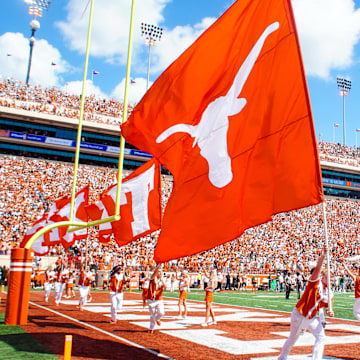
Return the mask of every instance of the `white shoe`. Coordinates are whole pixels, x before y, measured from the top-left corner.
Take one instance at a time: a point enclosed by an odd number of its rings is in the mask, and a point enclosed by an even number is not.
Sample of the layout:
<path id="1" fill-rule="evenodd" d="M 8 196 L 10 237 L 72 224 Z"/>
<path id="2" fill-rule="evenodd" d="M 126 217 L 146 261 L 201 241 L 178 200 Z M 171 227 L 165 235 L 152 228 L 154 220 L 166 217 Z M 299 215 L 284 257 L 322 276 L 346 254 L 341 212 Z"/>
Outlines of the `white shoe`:
<path id="1" fill-rule="evenodd" d="M 202 323 L 201 326 L 203 327 L 207 327 L 208 325 L 208 323 Z"/>
<path id="2" fill-rule="evenodd" d="M 213 321 L 208 324 L 210 325 L 216 325 L 218 323 L 215 321 Z"/>

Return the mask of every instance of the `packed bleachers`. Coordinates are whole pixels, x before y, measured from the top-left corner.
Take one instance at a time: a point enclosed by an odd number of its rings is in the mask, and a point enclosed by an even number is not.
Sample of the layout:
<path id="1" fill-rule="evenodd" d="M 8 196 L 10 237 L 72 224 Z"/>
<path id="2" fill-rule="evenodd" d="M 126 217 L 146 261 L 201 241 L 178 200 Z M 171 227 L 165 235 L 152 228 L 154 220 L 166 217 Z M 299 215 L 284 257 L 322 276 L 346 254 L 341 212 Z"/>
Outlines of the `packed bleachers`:
<path id="1" fill-rule="evenodd" d="M 65 93 L 55 88 L 48 89 L 37 86 L 33 87 L 12 79 L 8 79 L 0 81 L 0 106 L 15 108 L 35 112 L 40 112 L 74 119 L 79 118 L 81 101 L 80 96 Z M 110 99 L 101 99 L 94 96 L 86 96 L 84 104 L 84 120 L 107 124 L 118 125 L 121 123 L 123 112 L 123 103 Z M 132 112 L 134 104 L 128 104 L 128 115 Z"/>
<path id="2" fill-rule="evenodd" d="M 80 96 L 72 95 L 55 88 L 47 89 L 40 86 L 27 86 L 20 81 L 12 79 L 4 79 L 0 81 L 0 106 L 20 109 L 29 111 L 46 113 L 54 115 L 76 119 L 79 117 L 80 107 Z M 94 96 L 87 96 L 84 103 L 84 120 L 114 125 L 120 125 L 123 114 L 123 103 L 112 99 L 101 99 Z M 350 146 L 344 146 L 340 144 L 321 141 L 319 145 L 320 160 L 360 167 L 360 149 Z M 130 115 L 133 109 L 136 104 L 128 104 L 128 115 Z"/>
<path id="3" fill-rule="evenodd" d="M 198 271 L 205 265 L 215 265 L 224 271 L 247 273 L 276 273 L 283 270 L 296 271 L 296 263 L 300 261 L 305 264 L 315 260 L 319 248 L 323 247 L 324 233 L 322 205 L 320 205 L 277 215 L 271 222 L 246 231 L 240 238 L 204 253 L 172 261 L 164 265 L 167 270 L 184 267 L 191 271 Z M 0 159 L 0 253 L 9 254 L 10 249 L 18 245 L 25 233 L 27 228 L 43 214 L 56 199 L 64 195 L 69 195 L 72 187 L 73 166 L 68 164 L 37 159 L 29 159 L 13 156 L 5 156 Z M 0 106 L 5 106 L 75 118 L 79 116 L 80 97 L 67 94 L 55 89 L 44 89 L 40 86 L 31 87 L 14 80 L 2 80 L 0 84 Z M 137 269 L 144 269 L 149 265 L 153 265 L 152 255 L 158 234 L 143 238 L 120 249 L 113 241 L 106 247 L 98 242 L 96 229 L 90 229 L 88 241 L 79 241 L 67 255 L 72 262 L 80 262 L 84 259 L 86 247 L 90 264 L 96 264 L 99 268 L 109 266 L 115 262 L 126 261 L 127 265 Z M 326 199 L 326 208 L 329 241 L 334 260 L 358 254 L 360 241 L 359 219 L 360 215 L 360 202 L 346 200 Z M 84 119 L 102 123 L 119 124 L 122 114 L 122 103 L 106 99 L 98 99 L 92 96 L 86 98 Z M 116 170 L 98 167 L 80 166 L 78 176 L 78 189 L 90 183 L 91 200 L 95 200 L 106 188 L 116 180 Z M 319 148 L 321 160 L 360 167 L 359 149 L 320 141 Z M 163 207 L 164 209 L 172 189 L 171 178 L 163 177 L 162 186 Z M 50 250 L 53 255 L 64 255 L 64 249 L 60 245 Z M 336 271 L 339 264 L 334 262 Z M 130 105 L 129 113 L 133 110 Z"/>
<path id="4" fill-rule="evenodd" d="M 334 163 L 348 165 L 355 167 L 360 167 L 360 148 L 357 148 L 349 146 L 345 146 L 338 143 L 330 143 L 322 141 L 318 144 L 319 148 L 319 154 L 320 160 L 322 160 Z"/>
<path id="5" fill-rule="evenodd" d="M 204 253 L 172 261 L 165 266 L 169 269 L 183 266 L 191 271 L 198 271 L 203 265 L 215 265 L 225 271 L 248 273 L 272 273 L 283 270 L 295 271 L 295 265 L 299 260 L 305 264 L 315 259 L 319 248 L 323 247 L 324 239 L 322 204 L 278 215 L 269 223 L 248 230 L 238 240 L 230 242 Z M 1 157 L 0 162 L 0 233 L 1 239 L 0 250 L 2 254 L 8 253 L 11 248 L 18 245 L 25 233 L 27 228 L 43 214 L 56 199 L 64 195 L 71 195 L 73 169 L 71 165 L 37 159 L 29 159 L 13 157 Z M 360 202 L 337 200 L 326 200 L 326 210 L 328 225 L 328 236 L 334 258 L 345 257 L 357 254 L 360 243 L 360 229 L 358 225 L 360 214 Z M 78 176 L 78 188 L 90 183 L 91 201 L 95 201 L 101 193 L 116 180 L 116 170 L 97 167 L 80 166 Z M 132 243 L 125 247 L 125 256 L 127 264 L 137 269 L 142 269 L 151 263 L 157 233 Z M 116 261 L 123 261 L 124 248 L 120 249 L 114 242 L 105 247 L 97 241 L 97 232 L 92 228 L 87 242 L 89 261 L 102 265 Z M 172 179 L 162 176 L 163 207 L 165 207 L 172 188 Z M 75 245 L 74 256 L 84 256 L 85 240 Z M 53 255 L 64 255 L 64 249 L 59 246 L 51 250 Z"/>

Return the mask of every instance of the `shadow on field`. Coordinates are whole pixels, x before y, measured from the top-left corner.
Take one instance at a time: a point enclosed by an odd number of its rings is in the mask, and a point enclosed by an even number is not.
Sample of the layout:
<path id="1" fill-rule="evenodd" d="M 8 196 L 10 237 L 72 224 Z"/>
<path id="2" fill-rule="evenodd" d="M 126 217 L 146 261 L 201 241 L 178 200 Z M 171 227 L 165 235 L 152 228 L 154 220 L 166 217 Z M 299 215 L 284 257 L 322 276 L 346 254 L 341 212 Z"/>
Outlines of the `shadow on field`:
<path id="1" fill-rule="evenodd" d="M 160 358 L 155 354 L 153 354 L 145 350 L 122 343 L 118 341 L 110 340 L 106 340 L 97 334 L 90 331 L 89 336 L 86 336 L 73 332 L 33 333 L 34 338 L 48 347 L 51 352 L 58 356 L 62 356 L 64 353 L 64 343 L 65 335 L 72 335 L 72 350 L 71 354 L 73 357 L 77 357 L 85 359 L 108 360 L 155 360 Z M 157 353 L 160 352 L 155 349 L 151 350 Z"/>
<path id="2" fill-rule="evenodd" d="M 7 355 L 13 356 L 13 351 L 28 353 L 26 358 L 29 358 L 29 353 L 34 355 L 33 359 L 39 358 L 39 354 L 43 354 L 54 355 L 46 347 L 39 343 L 35 341 L 33 337 L 29 334 L 25 333 L 20 333 L 14 334 L 4 334 L 0 335 L 0 358 L 6 358 Z M 19 357 L 11 357 L 9 358 L 20 359 L 25 358 L 19 354 Z"/>
<path id="3" fill-rule="evenodd" d="M 42 316 L 28 316 L 28 323 L 32 323 L 41 328 L 50 327 L 60 328 L 67 329 L 83 329 L 83 327 L 73 323 L 67 322 L 54 322 L 52 317 Z"/>

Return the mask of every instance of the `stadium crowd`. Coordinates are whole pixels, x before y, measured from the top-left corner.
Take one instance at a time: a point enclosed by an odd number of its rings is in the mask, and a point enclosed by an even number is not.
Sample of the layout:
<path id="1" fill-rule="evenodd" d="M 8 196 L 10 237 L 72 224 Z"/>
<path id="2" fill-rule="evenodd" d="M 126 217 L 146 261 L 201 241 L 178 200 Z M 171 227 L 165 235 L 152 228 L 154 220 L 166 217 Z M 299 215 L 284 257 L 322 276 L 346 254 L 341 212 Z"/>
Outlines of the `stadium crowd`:
<path id="1" fill-rule="evenodd" d="M 1 106 L 36 112 L 40 112 L 74 119 L 79 118 L 81 101 L 80 96 L 69 94 L 58 89 L 54 88 L 49 89 L 43 88 L 39 85 L 35 86 L 28 86 L 20 81 L 12 79 L 3 79 L 0 83 L 0 106 Z M 85 97 L 83 120 L 114 125 L 120 125 L 123 114 L 123 103 L 110 99 L 100 99 L 93 95 Z M 133 111 L 134 104 L 128 104 L 128 115 Z"/>
<path id="2" fill-rule="evenodd" d="M 305 265 L 317 258 L 317 249 L 322 247 L 325 238 L 323 222 L 322 204 L 274 216 L 273 221 L 248 230 L 240 238 L 203 253 L 171 261 L 166 265 L 165 269 L 185 268 L 189 271 L 198 271 L 204 266 L 213 264 L 224 272 L 258 273 L 267 274 L 286 270 L 295 271 L 296 265 L 299 261 Z M 0 157 L 0 250 L 1 254 L 9 254 L 10 249 L 18 245 L 27 230 L 51 205 L 57 198 L 70 194 L 72 186 L 73 168 L 71 164 L 10 156 Z M 143 270 L 149 265 L 153 265 L 152 255 L 156 243 L 157 233 L 148 236 L 120 248 L 113 242 L 106 246 L 98 242 L 96 229 L 90 229 L 88 240 L 79 241 L 71 250 L 72 261 L 81 263 L 87 250 L 89 265 L 95 264 L 98 268 L 126 260 L 126 265 L 137 270 Z M 358 225 L 360 214 L 360 202 L 348 200 L 326 199 L 326 209 L 330 247 L 335 259 L 357 255 L 360 242 L 360 229 Z M 95 201 L 106 188 L 116 181 L 116 170 L 83 165 L 79 167 L 78 178 L 78 189 L 90 183 L 90 202 Z M 172 180 L 168 177 L 162 176 L 162 206 L 165 207 L 172 188 Z M 64 255 L 65 251 L 60 245 L 51 249 L 53 255 Z M 340 264 L 334 261 L 335 270 Z"/>
<path id="3" fill-rule="evenodd" d="M 315 260 L 317 256 L 317 249 L 322 247 L 325 238 L 324 233 L 322 204 L 274 216 L 273 221 L 248 230 L 238 239 L 225 244 L 203 253 L 171 261 L 165 265 L 165 271 L 182 268 L 195 272 L 208 265 L 214 265 L 224 273 L 242 273 L 275 274 L 286 270 L 295 272 L 297 263 L 301 262 L 305 265 Z M 26 231 L 51 205 L 57 198 L 70 194 L 72 186 L 73 168 L 72 164 L 11 156 L 2 156 L 0 160 L 0 254 L 9 254 L 11 248 L 18 246 Z M 50 250 L 53 256 L 66 255 L 69 261 L 80 264 L 86 255 L 89 265 L 101 269 L 123 262 L 129 267 L 142 271 L 154 264 L 152 257 L 158 234 L 152 234 L 121 248 L 113 241 L 105 246 L 98 241 L 96 229 L 90 229 L 87 241 L 80 241 L 67 252 L 59 245 Z M 31 87 L 14 80 L 9 79 L 0 81 L 0 106 L 5 106 L 75 118 L 79 116 L 80 97 L 67 94 L 55 89 L 44 89 L 40 86 Z M 341 258 L 359 254 L 360 232 L 358 224 L 360 216 L 360 202 L 351 200 L 327 199 L 325 203 L 327 215 L 329 246 L 333 255 L 333 263 L 334 271 L 343 271 L 342 265 L 337 261 Z M 116 181 L 116 170 L 82 165 L 79 169 L 77 184 L 79 189 L 90 183 L 90 202 L 95 201 L 104 190 Z M 100 99 L 90 96 L 85 101 L 85 119 L 110 124 L 119 124 L 122 112 L 122 104 L 114 100 Z M 322 141 L 319 145 L 320 158 L 328 161 L 360 167 L 360 159 L 357 148 L 328 143 Z M 164 209 L 172 189 L 172 180 L 168 177 L 162 176 L 162 204 Z"/>
<path id="4" fill-rule="evenodd" d="M 13 108 L 36 112 L 41 112 L 75 119 L 79 117 L 81 96 L 73 95 L 55 88 L 47 89 L 42 88 L 41 85 L 33 86 L 28 86 L 20 81 L 10 78 L 0 80 L 0 106 Z M 112 99 L 101 99 L 92 95 L 85 98 L 83 120 L 114 125 L 120 125 L 123 114 L 123 103 Z M 344 146 L 338 143 L 330 143 L 323 141 L 319 141 L 319 154 L 321 160 L 354 166 L 360 166 L 360 150 L 350 146 Z M 130 115 L 136 104 L 128 104 L 128 115 Z"/>

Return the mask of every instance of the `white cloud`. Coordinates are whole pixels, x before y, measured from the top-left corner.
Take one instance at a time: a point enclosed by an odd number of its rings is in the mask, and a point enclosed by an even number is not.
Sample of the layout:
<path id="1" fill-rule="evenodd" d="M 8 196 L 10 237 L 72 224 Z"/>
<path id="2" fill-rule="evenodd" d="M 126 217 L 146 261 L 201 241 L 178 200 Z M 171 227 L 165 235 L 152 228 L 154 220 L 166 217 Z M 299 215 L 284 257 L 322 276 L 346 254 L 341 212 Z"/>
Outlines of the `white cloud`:
<path id="1" fill-rule="evenodd" d="M 105 57 L 107 62 L 125 64 L 127 59 L 128 44 L 131 9 L 131 1 L 127 0 L 107 0 L 106 2 L 102 1 L 95 2 L 93 14 L 94 14 L 91 32 L 91 36 L 90 55 L 98 57 Z M 67 7 L 68 14 L 66 21 L 57 22 L 56 24 L 63 34 L 71 50 L 78 51 L 80 54 L 85 52 L 89 20 L 89 15 L 90 9 L 87 9 L 84 16 L 80 16 L 84 13 L 84 3 L 77 0 L 69 0 Z M 141 0 L 136 3 L 134 26 L 134 51 L 144 43 L 140 33 L 140 26 L 141 22 L 148 22 L 158 25 L 164 21 L 162 13 L 166 5 L 170 0 Z"/>
<path id="2" fill-rule="evenodd" d="M 69 70 L 70 66 L 66 61 L 62 60 L 60 52 L 55 48 L 49 44 L 45 39 L 35 40 L 32 58 L 30 74 L 30 83 L 39 84 L 46 86 L 58 85 L 61 79 L 61 74 Z M 0 59 L 0 70 L 3 75 L 7 77 L 11 77 L 25 82 L 27 73 L 29 54 L 29 40 L 19 33 L 5 33 L 0 38 L 0 48 L 12 55 Z M 53 61 L 56 65 L 52 65 Z"/>
<path id="3" fill-rule="evenodd" d="M 68 94 L 73 94 L 79 96 L 82 92 L 83 82 L 81 81 L 70 81 L 72 82 L 68 82 L 60 89 L 63 91 Z M 103 98 L 107 98 L 107 95 L 103 93 L 99 87 L 95 85 L 94 84 L 92 80 L 87 80 L 85 84 L 85 96 L 90 96 L 95 95 L 96 97 Z"/>
<path id="4" fill-rule="evenodd" d="M 337 73 L 347 69 L 355 62 L 355 48 L 360 36 L 360 10 L 355 8 L 354 0 L 292 0 L 307 75 L 328 80 L 334 70 Z M 174 0 L 138 0 L 136 3 L 134 25 L 133 50 L 131 64 L 131 75 L 136 78 L 136 84 L 132 84 L 129 90 L 129 102 L 139 101 L 146 89 L 147 64 L 148 49 L 141 34 L 140 27 L 141 22 L 157 25 L 164 28 L 163 36 L 155 47 L 151 47 L 150 68 L 151 80 L 159 75 L 214 22 L 215 18 L 199 18 L 198 23 L 181 26 L 166 27 L 165 8 Z M 95 1 L 90 56 L 109 63 L 125 65 L 127 60 L 129 24 L 131 9 L 131 1 L 127 0 Z M 36 39 L 30 79 L 32 83 L 37 83 L 47 86 L 59 86 L 65 84 L 61 76 L 74 70 L 62 57 L 62 54 L 45 40 Z M 89 8 L 84 12 L 87 1 L 69 0 L 66 6 L 67 16 L 65 20 L 55 23 L 62 33 L 69 49 L 84 55 L 89 19 Z M 11 53 L 12 57 L 1 57 L 0 62 L 0 74 L 25 81 L 29 52 L 29 39 L 18 33 L 5 33 L 0 38 L 0 47 L 5 52 Z M 120 100 L 123 96 L 124 88 L 124 78 L 110 94 Z M 92 91 L 101 94 L 100 88 L 95 85 Z M 58 65 L 51 66 L 52 61 Z"/>
<path id="5" fill-rule="evenodd" d="M 146 92 L 147 80 L 144 78 L 139 78 L 141 77 L 133 79 L 132 80 L 136 82 L 134 83 L 130 83 L 128 87 L 128 91 L 127 95 L 128 103 L 131 104 L 138 103 L 145 93 Z M 122 100 L 124 99 L 125 87 L 125 79 L 123 79 L 115 88 L 110 96 L 116 100 Z M 149 81 L 149 87 L 152 85 L 151 81 L 150 83 Z"/>
<path id="6" fill-rule="evenodd" d="M 354 47 L 358 42 L 360 34 L 360 10 L 355 8 L 354 0 L 293 0 L 293 7 L 296 20 L 307 75 L 327 79 L 330 77 L 332 70 L 341 70 L 350 67 L 354 61 L 355 51 Z"/>

